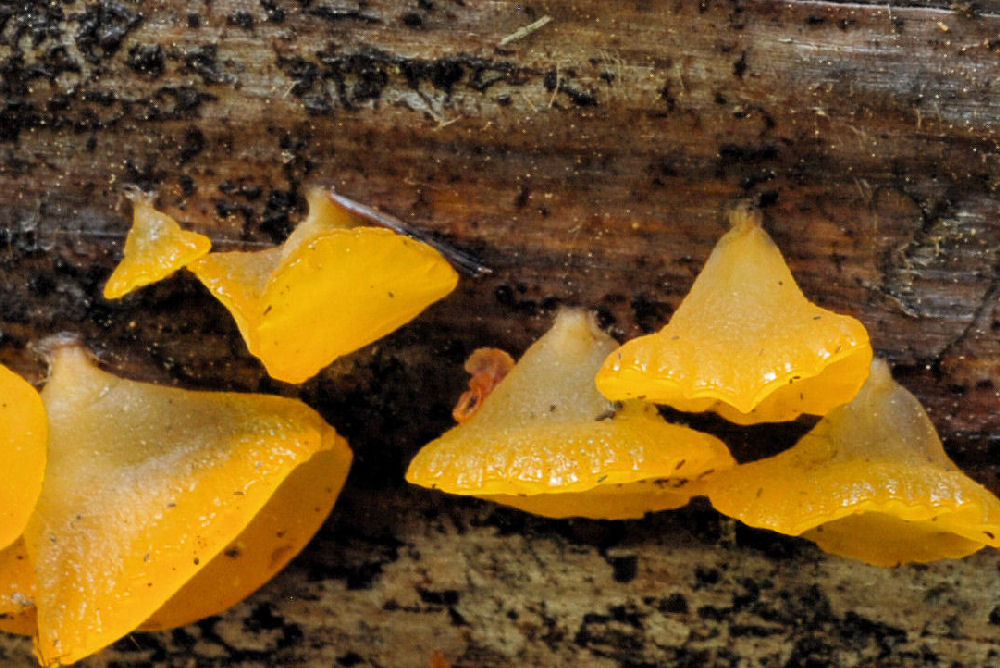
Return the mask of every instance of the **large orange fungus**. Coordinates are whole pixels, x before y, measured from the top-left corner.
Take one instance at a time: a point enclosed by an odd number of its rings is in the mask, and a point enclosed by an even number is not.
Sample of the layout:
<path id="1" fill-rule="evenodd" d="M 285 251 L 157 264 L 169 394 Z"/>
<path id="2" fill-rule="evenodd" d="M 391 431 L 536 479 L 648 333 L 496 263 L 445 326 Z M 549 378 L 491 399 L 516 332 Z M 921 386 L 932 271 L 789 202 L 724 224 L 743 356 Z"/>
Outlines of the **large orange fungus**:
<path id="1" fill-rule="evenodd" d="M 946 454 L 934 428 L 918 401 L 892 378 L 885 362 L 874 361 L 869 379 L 852 402 L 833 410 L 793 447 L 779 455 L 715 474 L 706 482 L 710 499 L 717 509 L 752 526 L 808 538 L 828 552 L 883 566 L 965 556 L 987 545 L 1000 546 L 1000 500 L 961 472 Z"/>
<path id="2" fill-rule="evenodd" d="M 821 415 L 852 398 L 866 378 L 872 353 L 866 329 L 858 320 L 820 308 L 805 298 L 776 245 L 761 227 L 758 219 L 741 210 L 732 215 L 732 229 L 721 238 L 689 292 L 667 325 L 658 333 L 630 340 L 609 356 L 597 376 L 598 389 L 613 400 L 639 398 L 691 412 L 711 410 L 738 424 L 791 420 L 804 413 Z"/>
<path id="3" fill-rule="evenodd" d="M 663 421 L 653 406 L 633 400 L 618 408 L 595 391 L 593 375 L 616 342 L 597 328 L 591 316 L 582 311 L 564 310 L 559 313 L 551 330 L 528 349 L 517 364 L 480 404 L 469 418 L 420 450 L 406 473 L 409 482 L 455 494 L 473 495 L 550 517 L 577 516 L 610 519 L 640 517 L 646 512 L 679 507 L 700 491 L 699 480 L 708 472 L 734 465 L 725 445 L 714 437 Z"/>
<path id="4" fill-rule="evenodd" d="M 320 189 L 309 192 L 309 217 L 298 226 L 281 247 L 261 251 L 212 253 L 188 266 L 233 315 L 250 352 L 259 358 L 273 378 L 292 383 L 303 383 L 330 362 L 388 334 L 417 316 L 427 306 L 450 293 L 457 285 L 457 273 L 437 250 L 419 241 L 380 227 L 360 225 L 361 220 L 337 205 Z"/>
<path id="5" fill-rule="evenodd" d="M 46 461 L 47 418 L 42 401 L 37 391 L 17 374 L 0 365 L 0 453 L 5 471 L 0 490 L 0 548 L 8 546 L 20 537 L 29 519 L 41 490 Z"/>
<path id="6" fill-rule="evenodd" d="M 150 199 L 140 195 L 131 196 L 133 204 L 133 223 L 126 237 L 123 259 L 111 274 L 104 288 L 103 295 L 108 299 L 123 297 L 136 288 L 162 280 L 196 259 L 208 253 L 211 247 L 211 240 L 203 235 L 183 230 L 172 217 L 155 209 Z"/>
<path id="7" fill-rule="evenodd" d="M 143 624 L 158 628 L 214 613 L 255 589 L 300 549 L 323 520 L 343 480 L 351 456 L 346 444 L 316 412 L 296 400 L 270 396 L 188 391 L 125 380 L 98 369 L 83 348 L 61 344 L 52 351 L 50 381 L 41 393 L 50 419 L 49 460 L 43 489 L 23 539 L 35 571 L 34 604 L 37 610 L 36 650 L 42 664 L 71 663 L 100 649 Z M 197 581 L 199 588 L 180 600 L 176 594 Z M 296 494 L 305 492 L 302 506 L 291 503 Z"/>

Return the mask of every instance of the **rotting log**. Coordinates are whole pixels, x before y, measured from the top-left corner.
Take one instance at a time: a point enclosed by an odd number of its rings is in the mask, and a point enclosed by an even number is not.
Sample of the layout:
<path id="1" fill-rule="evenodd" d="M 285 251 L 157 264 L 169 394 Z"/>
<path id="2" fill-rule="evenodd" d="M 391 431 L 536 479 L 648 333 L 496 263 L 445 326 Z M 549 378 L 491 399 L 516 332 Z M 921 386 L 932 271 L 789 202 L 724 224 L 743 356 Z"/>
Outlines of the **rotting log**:
<path id="1" fill-rule="evenodd" d="M 0 214 L 0 361 L 38 381 L 45 373 L 29 344 L 50 333 L 78 331 L 111 370 L 136 378 L 202 388 L 262 391 L 301 396 L 347 435 L 358 456 L 345 493 L 319 538 L 276 582 L 229 614 L 173 633 L 131 635 L 89 664 L 424 666 L 435 649 L 459 666 L 640 665 L 983 665 L 1000 662 L 1000 598 L 996 553 L 924 567 L 879 570 L 823 555 L 804 543 L 736 527 L 703 505 L 634 522 L 543 521 L 476 501 L 446 498 L 404 486 L 401 473 L 415 449 L 447 427 L 451 402 L 465 384 L 460 362 L 477 345 L 499 345 L 518 353 L 546 328 L 556 304 L 598 308 L 603 323 L 621 339 L 655 329 L 670 317 L 725 225 L 725 210 L 742 199 L 756 203 L 807 296 L 862 320 L 899 379 L 925 403 L 955 461 L 997 493 L 1000 446 L 1000 202 L 1000 17 L 991 4 L 926 0 L 904 3 L 649 1 L 619 2 L 317 1 L 4 2 L 0 2 L 0 181 L 7 196 Z M 184 273 L 113 304 L 99 297 L 130 221 L 121 190 L 130 184 L 156 192 L 161 206 L 226 250 L 279 242 L 304 212 L 303 188 L 318 183 L 391 213 L 490 266 L 492 275 L 463 281 L 456 293 L 392 336 L 340 361 L 301 388 L 270 381 L 246 351 L 227 313 Z M 787 447 L 803 429 L 796 425 L 723 431 L 740 460 Z M 28 642 L 4 636 L 0 650 L 5 665 L 30 665 Z M 552 21 L 519 39 L 503 39 L 547 15 Z"/>

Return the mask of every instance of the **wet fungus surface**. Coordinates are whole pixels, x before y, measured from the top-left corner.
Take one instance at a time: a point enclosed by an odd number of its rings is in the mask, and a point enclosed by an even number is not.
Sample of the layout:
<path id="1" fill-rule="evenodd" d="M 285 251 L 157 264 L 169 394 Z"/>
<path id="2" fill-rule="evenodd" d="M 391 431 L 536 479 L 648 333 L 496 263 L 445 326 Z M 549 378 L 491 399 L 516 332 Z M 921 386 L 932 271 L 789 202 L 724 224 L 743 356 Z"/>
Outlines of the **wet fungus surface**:
<path id="1" fill-rule="evenodd" d="M 606 519 L 640 517 L 647 512 L 683 506 L 699 491 L 699 480 L 708 471 L 726 468 L 734 464 L 724 444 L 713 437 L 663 420 L 651 405 L 632 400 L 619 408 L 596 392 L 592 376 L 615 344 L 584 311 L 564 310 L 559 312 L 551 330 L 533 344 L 471 417 L 423 448 L 411 462 L 406 478 L 410 482 L 454 494 L 474 495 L 549 517 L 579 516 Z"/>
<path id="2" fill-rule="evenodd" d="M 0 549 L 9 546 L 23 533 L 41 491 L 46 464 L 46 445 L 48 426 L 44 407 L 38 392 L 17 374 L 0 365 L 0 446 L 5 470 L 3 483 L 0 487 Z"/>
<path id="3" fill-rule="evenodd" d="M 859 320 L 818 307 L 804 297 L 777 247 L 763 229 L 758 219 L 739 210 L 732 215 L 732 229 L 721 238 L 679 308 L 660 332 L 631 340 L 609 355 L 597 376 L 598 389 L 613 400 L 638 398 L 691 412 L 712 411 L 737 424 L 792 420 L 804 413 L 822 415 L 853 397 L 864 381 L 872 355 L 868 334 Z"/>
<path id="4" fill-rule="evenodd" d="M 110 276 L 102 293 L 107 300 L 123 297 L 136 288 L 162 280 L 210 251 L 212 241 L 206 236 L 183 230 L 171 216 L 155 209 L 147 196 L 134 193 L 130 195 L 133 205 L 133 223 L 126 237 L 123 259 Z"/>
<path id="5" fill-rule="evenodd" d="M 886 362 L 875 360 L 869 378 L 853 401 L 833 410 L 793 447 L 778 455 L 714 474 L 706 483 L 711 502 L 718 510 L 751 526 L 808 538 L 829 552 L 883 566 L 966 556 L 985 546 L 1000 546 L 1000 500 L 959 470 L 945 453 L 935 429 L 915 397 L 893 380 Z"/>
<path id="6" fill-rule="evenodd" d="M 360 219 L 337 205 L 322 191 L 316 188 L 309 193 L 309 215 L 280 247 L 260 251 L 212 253 L 188 266 L 232 314 L 250 352 L 259 358 L 272 377 L 290 383 L 303 383 L 335 359 L 383 337 L 417 316 L 427 306 L 450 293 L 457 284 L 457 273 L 438 251 L 426 244 L 384 228 L 364 225 Z"/>
<path id="7" fill-rule="evenodd" d="M 34 572 L 34 604 L 37 610 L 36 650 L 41 663 L 71 663 L 100 649 L 145 623 L 158 627 L 183 623 L 220 611 L 260 585 L 304 545 L 322 521 L 341 486 L 351 457 L 346 444 L 314 411 L 296 400 L 270 396 L 190 391 L 125 380 L 99 370 L 87 352 L 75 344 L 59 344 L 51 350 L 49 381 L 42 393 L 50 423 L 49 462 L 40 498 L 23 537 Z M 186 584 L 200 583 L 193 596 L 177 597 Z M 291 504 L 288 498 L 304 492 L 308 508 Z"/>

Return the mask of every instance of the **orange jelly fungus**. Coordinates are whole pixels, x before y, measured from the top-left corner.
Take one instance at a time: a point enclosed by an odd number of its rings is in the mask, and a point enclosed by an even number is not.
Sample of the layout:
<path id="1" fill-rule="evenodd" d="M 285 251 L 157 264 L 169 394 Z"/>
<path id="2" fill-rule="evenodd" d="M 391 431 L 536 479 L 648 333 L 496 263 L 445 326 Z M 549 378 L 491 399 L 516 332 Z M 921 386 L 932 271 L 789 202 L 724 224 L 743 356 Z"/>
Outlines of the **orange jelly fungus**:
<path id="1" fill-rule="evenodd" d="M 423 243 L 381 227 L 363 226 L 353 215 L 333 203 L 323 191 L 317 189 L 308 193 L 309 215 L 280 247 L 261 251 L 212 253 L 188 266 L 233 315 L 250 352 L 259 358 L 272 377 L 290 383 L 303 383 L 335 359 L 383 337 L 417 316 L 427 306 L 450 293 L 457 284 L 457 273 L 438 251 Z"/>
<path id="2" fill-rule="evenodd" d="M 235 596 L 249 593 L 292 555 L 311 534 L 340 485 L 351 456 L 346 444 L 316 412 L 296 400 L 272 396 L 188 391 L 125 380 L 99 370 L 81 347 L 63 344 L 52 351 L 50 379 L 42 394 L 50 419 L 49 462 L 41 496 L 25 533 L 25 545 L 35 569 L 36 651 L 42 664 L 72 663 L 103 648 L 147 621 L 157 627 L 188 621 L 236 601 Z M 175 594 L 204 573 L 215 573 L 219 581 L 204 583 L 193 599 L 176 600 Z M 319 483 L 319 489 L 305 491 L 283 486 L 298 482 Z M 287 495 L 303 492 L 306 505 L 293 507 Z M 287 540 L 273 532 L 279 526 L 298 536 Z"/>
<path id="3" fill-rule="evenodd" d="M 832 411 L 792 448 L 778 455 L 715 474 L 706 483 L 711 501 L 718 510 L 751 526 L 808 538 L 828 552 L 882 566 L 966 556 L 986 545 L 1000 546 L 1000 500 L 961 472 L 948 457 L 933 426 L 917 399 L 892 379 L 887 364 L 877 360 L 872 364 L 870 377 L 853 401 Z"/>
<path id="4" fill-rule="evenodd" d="M 109 278 L 102 293 L 106 299 L 122 298 L 136 288 L 160 281 L 195 260 L 209 253 L 211 242 L 209 238 L 203 235 L 183 230 L 172 217 L 155 209 L 148 198 L 138 195 L 133 197 L 133 224 L 126 238 L 123 258 Z"/>
<path id="5" fill-rule="evenodd" d="M 606 519 L 638 518 L 647 512 L 679 507 L 700 491 L 698 480 L 710 470 L 728 468 L 734 464 L 724 444 L 715 438 L 663 420 L 651 405 L 631 401 L 619 410 L 595 390 L 592 376 L 616 343 L 596 327 L 591 316 L 582 311 L 562 310 L 551 329 L 530 348 L 474 415 L 422 449 L 412 461 L 406 476 L 409 482 L 455 494 L 473 495 L 550 517 L 579 516 Z"/>
<path id="6" fill-rule="evenodd" d="M 37 391 L 17 374 L 0 365 L 0 452 L 3 458 L 5 471 L 0 489 L 0 548 L 6 547 L 19 538 L 27 524 L 41 490 L 46 461 L 47 418 L 42 401 Z"/>
<path id="7" fill-rule="evenodd" d="M 464 368 L 471 376 L 469 383 L 469 390 L 461 395 L 453 412 L 453 418 L 458 422 L 464 422 L 471 418 L 500 381 L 502 381 L 514 366 L 514 361 L 509 354 L 499 348 L 477 348 L 470 356 L 465 363 Z"/>
<path id="8" fill-rule="evenodd" d="M 34 604 L 35 587 L 33 570 L 22 538 L 0 551 L 0 631 L 26 635 L 34 635 L 36 628 L 36 618 Z"/>
<path id="9" fill-rule="evenodd" d="M 292 471 L 246 528 L 202 570 L 184 585 L 171 599 L 139 628 L 146 630 L 156 630 L 181 626 L 223 611 L 247 597 L 283 569 L 292 558 L 297 555 L 319 529 L 331 510 L 345 482 L 352 459 L 351 452 L 342 438 L 336 437 L 335 447 L 317 452 L 307 461 Z"/>
<path id="10" fill-rule="evenodd" d="M 792 420 L 804 413 L 822 415 L 851 399 L 865 381 L 872 355 L 867 331 L 858 320 L 820 308 L 807 300 L 795 282 L 778 248 L 753 216 L 742 210 L 731 215 L 732 229 L 721 238 L 689 292 L 669 322 L 660 332 L 631 340 L 610 355 L 597 376 L 598 388 L 610 399 L 640 398 L 690 412 L 712 411 L 737 424 Z"/>
<path id="11" fill-rule="evenodd" d="M 318 452 L 288 475 L 264 506 L 241 533 L 148 619 L 138 627 L 142 630 L 160 630 L 184 625 L 221 612 L 241 601 L 277 574 L 310 540 L 331 510 L 345 482 L 352 458 L 351 451 L 339 437 L 333 447 Z M 35 577 L 22 539 L 0 552 L 0 631 L 33 636 L 37 628 L 37 617 L 34 605 Z"/>

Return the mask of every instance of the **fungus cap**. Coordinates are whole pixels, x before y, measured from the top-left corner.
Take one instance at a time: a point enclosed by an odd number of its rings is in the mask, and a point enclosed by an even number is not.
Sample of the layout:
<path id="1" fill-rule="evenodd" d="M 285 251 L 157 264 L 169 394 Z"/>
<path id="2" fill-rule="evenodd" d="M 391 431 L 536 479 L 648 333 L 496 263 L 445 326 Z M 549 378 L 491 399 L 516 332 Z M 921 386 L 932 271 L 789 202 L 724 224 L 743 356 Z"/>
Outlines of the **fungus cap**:
<path id="1" fill-rule="evenodd" d="M 791 420 L 803 413 L 821 415 L 851 399 L 865 380 L 872 355 L 868 334 L 859 320 L 818 307 L 804 297 L 777 247 L 756 219 L 743 212 L 735 212 L 732 229 L 721 238 L 689 292 L 669 322 L 660 332 L 630 340 L 608 357 L 596 378 L 599 389 L 610 399 L 640 398 L 691 412 L 712 411 L 737 424 Z"/>
<path id="2" fill-rule="evenodd" d="M 280 397 L 190 391 L 124 380 L 97 369 L 86 352 L 76 346 L 62 345 L 52 350 L 50 379 L 42 394 L 50 418 L 49 465 L 38 504 L 25 532 L 25 543 L 35 569 L 38 624 L 36 650 L 42 663 L 71 663 L 98 650 L 138 627 L 240 535 L 294 469 L 321 450 L 345 447 L 316 413 L 298 401 Z"/>
<path id="3" fill-rule="evenodd" d="M 126 237 L 123 259 L 114 270 L 105 285 L 103 294 L 106 299 L 122 298 L 136 288 L 162 280 L 197 259 L 210 252 L 211 240 L 203 235 L 183 230 L 172 217 L 155 209 L 150 199 L 140 195 L 133 195 L 133 223 Z"/>
<path id="4" fill-rule="evenodd" d="M 609 519 L 640 517 L 646 512 L 682 506 L 698 491 L 697 481 L 706 471 L 733 465 L 725 445 L 713 437 L 664 421 L 651 405 L 631 401 L 619 410 L 596 391 L 592 376 L 615 342 L 594 325 L 591 317 L 582 311 L 562 310 L 550 331 L 533 344 L 471 417 L 422 449 L 408 466 L 407 481 L 454 494 L 474 495 L 552 517 L 582 516 Z"/>
<path id="5" fill-rule="evenodd" d="M 138 627 L 142 630 L 161 630 L 185 625 L 222 612 L 250 595 L 285 567 L 311 539 L 331 510 L 345 482 L 352 458 L 351 452 L 344 439 L 328 428 L 322 437 L 333 444 L 330 449 L 318 451 L 288 475 L 243 531 L 148 619 Z M 34 637 L 37 630 L 37 613 L 34 605 L 35 577 L 23 538 L 0 552 L 0 630 Z"/>
<path id="6" fill-rule="evenodd" d="M 779 455 L 715 474 L 705 482 L 713 505 L 721 512 L 752 526 L 808 538 L 830 552 L 884 566 L 968 555 L 986 545 L 1000 546 L 1000 500 L 961 472 L 946 455 L 934 427 L 916 398 L 893 380 L 886 364 L 878 359 L 872 364 L 870 377 L 852 402 L 833 410 L 793 447 Z"/>
<path id="7" fill-rule="evenodd" d="M 41 491 L 47 456 L 46 445 L 48 426 L 45 410 L 38 392 L 17 374 L 0 365 L 0 453 L 2 453 L 5 471 L 3 483 L 0 487 L 0 548 L 8 546 L 18 539 L 23 532 Z"/>
<path id="8" fill-rule="evenodd" d="M 309 194 L 310 216 L 295 230 L 282 247 L 255 252 L 212 253 L 188 267 L 232 313 L 250 351 L 261 360 L 271 377 L 293 383 L 302 383 L 334 360 L 385 336 L 418 315 L 427 306 L 450 293 L 457 284 L 457 273 L 438 251 L 424 243 L 383 228 L 361 225 L 348 213 L 335 206 L 323 191 L 315 190 Z"/>

